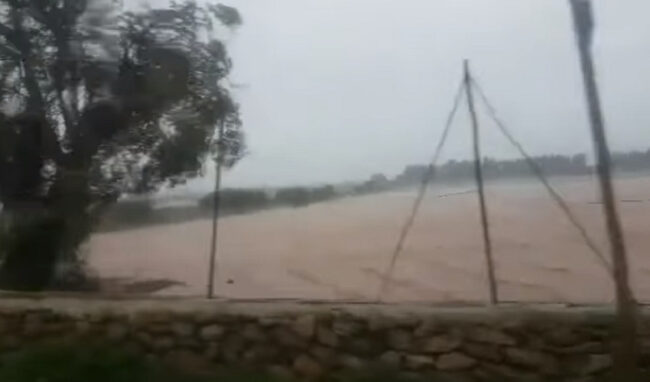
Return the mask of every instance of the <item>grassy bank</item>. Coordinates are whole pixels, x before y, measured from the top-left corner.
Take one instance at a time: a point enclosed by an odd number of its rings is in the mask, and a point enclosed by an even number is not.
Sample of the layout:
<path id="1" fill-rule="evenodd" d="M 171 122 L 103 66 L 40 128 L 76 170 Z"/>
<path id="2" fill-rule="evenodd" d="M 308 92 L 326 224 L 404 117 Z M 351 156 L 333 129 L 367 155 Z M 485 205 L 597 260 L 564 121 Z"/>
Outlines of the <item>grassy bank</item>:
<path id="1" fill-rule="evenodd" d="M 158 360 L 154 360 L 115 348 L 100 346 L 72 344 L 63 345 L 59 344 L 34 347 L 2 357 L 0 368 L 0 381 L 25 382 L 163 382 L 212 382 L 216 381 L 231 382 L 281 382 L 268 376 L 256 375 L 247 375 L 240 373 L 227 375 L 209 374 L 202 370 L 182 370 Z"/>
<path id="2" fill-rule="evenodd" d="M 222 370 L 214 369 L 209 372 L 200 368 L 195 368 L 190 365 L 180 368 L 168 362 L 152 359 L 116 348 L 100 345 L 78 344 L 59 344 L 32 347 L 0 357 L 0 381 L 15 382 L 184 382 L 289 382 L 294 379 L 282 379 L 271 375 L 242 371 Z M 430 375 L 425 378 L 398 377 L 386 372 L 369 375 L 354 375 L 337 377 L 333 382 L 416 382 L 420 381 L 439 382 L 457 382 L 476 381 L 475 379 L 451 374 L 442 374 Z M 593 382 L 615 381 L 603 375 L 603 379 L 588 379 Z M 553 381 L 556 379 L 545 379 L 539 376 L 535 381 Z M 514 381 L 520 379 L 509 379 L 506 381 Z M 482 380 L 488 382 L 493 380 Z"/>
<path id="3" fill-rule="evenodd" d="M 55 343 L 32 347 L 0 357 L 0 381 L 5 382 L 163 382 L 289 382 L 294 379 L 280 378 L 267 374 L 250 372 L 243 370 L 223 370 L 216 368 L 207 370 L 199 365 L 186 364 L 180 367 L 172 362 L 146 357 L 120 348 L 101 345 L 70 343 Z M 349 377 L 337 382 L 393 382 L 410 380 L 383 375 L 379 377 Z M 456 381 L 444 379 L 439 381 Z"/>

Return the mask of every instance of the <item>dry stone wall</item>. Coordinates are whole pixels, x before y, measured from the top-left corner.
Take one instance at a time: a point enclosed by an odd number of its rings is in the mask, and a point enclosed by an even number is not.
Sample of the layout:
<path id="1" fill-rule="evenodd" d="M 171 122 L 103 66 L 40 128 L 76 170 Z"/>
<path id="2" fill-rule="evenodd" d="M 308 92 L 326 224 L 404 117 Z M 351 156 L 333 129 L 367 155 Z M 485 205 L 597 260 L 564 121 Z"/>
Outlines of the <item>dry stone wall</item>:
<path id="1" fill-rule="evenodd" d="M 310 380 L 324 379 L 350 373 L 382 372 L 428 377 L 435 375 L 457 378 L 462 381 L 500 380 L 519 380 L 588 381 L 609 371 L 612 364 L 611 356 L 613 312 L 604 308 L 537 307 L 484 308 L 434 308 L 400 305 L 391 306 L 318 304 L 268 302 L 252 303 L 189 301 L 107 301 L 67 299 L 6 299 L 0 303 L 0 348 L 9 351 L 31 343 L 53 339 L 77 339 L 103 341 L 154 357 L 158 357 L 193 368 L 231 366 L 266 371 L 283 377 Z M 644 334 L 650 314 L 641 312 Z"/>

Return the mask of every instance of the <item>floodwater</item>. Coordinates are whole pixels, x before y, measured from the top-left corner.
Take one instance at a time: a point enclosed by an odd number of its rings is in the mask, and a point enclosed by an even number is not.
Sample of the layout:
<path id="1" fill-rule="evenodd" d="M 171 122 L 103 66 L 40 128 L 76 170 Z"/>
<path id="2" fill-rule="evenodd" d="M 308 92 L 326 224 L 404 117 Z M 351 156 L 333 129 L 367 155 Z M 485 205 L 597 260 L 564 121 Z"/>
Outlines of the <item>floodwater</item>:
<path id="1" fill-rule="evenodd" d="M 301 208 L 275 209 L 248 215 L 226 217 L 220 220 L 215 290 L 217 295 L 230 298 L 295 298 L 308 299 L 375 300 L 400 231 L 413 203 L 415 190 L 346 198 Z M 532 182 L 487 184 L 487 198 L 500 300 L 505 301 L 596 303 L 613 301 L 613 286 L 609 273 L 541 186 Z M 389 301 L 482 302 L 488 299 L 484 252 L 478 213 L 477 195 L 470 184 L 466 187 L 430 188 L 381 299 Z M 88 246 L 90 251 L 89 264 L 101 277 L 140 280 L 173 280 L 177 285 L 155 292 L 161 295 L 204 295 L 206 291 L 211 221 L 202 220 L 93 235 Z M 650 301 L 650 177 L 628 177 L 616 179 L 617 195 L 629 252 L 634 290 L 639 301 Z M 608 248 L 596 185 L 592 178 L 552 179 L 574 213 L 608 258 Z"/>

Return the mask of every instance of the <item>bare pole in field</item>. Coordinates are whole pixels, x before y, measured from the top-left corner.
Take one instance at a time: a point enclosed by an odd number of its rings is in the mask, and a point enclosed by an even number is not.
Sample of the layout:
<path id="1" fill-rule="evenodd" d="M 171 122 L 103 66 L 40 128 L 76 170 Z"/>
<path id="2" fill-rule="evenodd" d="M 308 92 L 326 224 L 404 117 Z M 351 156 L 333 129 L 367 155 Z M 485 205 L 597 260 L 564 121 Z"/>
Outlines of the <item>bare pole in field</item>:
<path id="1" fill-rule="evenodd" d="M 614 352 L 614 365 L 621 375 L 627 381 L 635 377 L 635 371 L 637 364 L 638 350 L 636 340 L 637 328 L 634 297 L 629 282 L 629 271 L 624 238 L 615 201 L 614 190 L 611 179 L 611 157 L 606 137 L 598 88 L 595 77 L 595 71 L 590 48 L 591 44 L 593 28 L 593 17 L 590 0 L 569 0 L 572 12 L 590 122 L 594 147 L 597 161 L 597 170 L 600 186 L 606 225 L 610 243 L 614 278 L 615 280 L 619 343 Z"/>
<path id="2" fill-rule="evenodd" d="M 215 167 L 216 171 L 215 180 L 215 184 L 213 200 L 213 208 L 211 242 L 208 272 L 207 294 L 207 298 L 210 299 L 214 298 L 214 286 L 216 266 L 217 248 L 218 228 L 218 224 L 220 201 L 221 179 L 222 172 L 223 144 L 223 139 L 225 123 L 225 120 L 222 119 L 219 123 L 217 142 L 217 155 L 215 161 Z"/>
<path id="3" fill-rule="evenodd" d="M 472 82 L 470 73 L 468 60 L 464 60 L 464 83 L 467 96 L 468 107 L 472 125 L 473 150 L 475 179 L 478 187 L 478 191 L 480 212 L 480 218 L 482 230 L 488 277 L 490 303 L 493 305 L 498 303 L 498 293 L 493 258 L 487 211 L 485 200 L 480 147 L 480 138 L 478 126 L 478 121 L 475 110 L 472 88 Z"/>

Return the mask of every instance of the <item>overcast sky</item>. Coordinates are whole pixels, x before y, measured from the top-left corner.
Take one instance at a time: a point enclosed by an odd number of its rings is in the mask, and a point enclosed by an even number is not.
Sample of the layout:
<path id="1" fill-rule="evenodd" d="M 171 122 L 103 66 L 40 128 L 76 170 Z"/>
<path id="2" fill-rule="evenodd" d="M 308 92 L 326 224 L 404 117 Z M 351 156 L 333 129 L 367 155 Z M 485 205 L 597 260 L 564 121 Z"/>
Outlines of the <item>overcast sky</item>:
<path id="1" fill-rule="evenodd" d="M 566 0 L 230 0 L 227 4 L 239 8 L 245 23 L 228 42 L 234 63 L 233 83 L 245 85 L 234 93 L 240 103 L 250 154 L 224 176 L 226 186 L 270 186 L 363 180 L 375 172 L 396 175 L 408 164 L 426 163 L 431 156 L 461 77 L 462 60 L 467 57 L 477 78 L 507 124 L 532 154 L 589 152 L 591 148 L 569 10 Z M 619 150 L 650 148 L 650 0 L 601 0 L 595 2 L 597 22 L 594 50 L 611 146 Z M 466 108 L 457 119 L 443 159 L 468 158 L 471 152 Z M 480 114 L 485 156 L 514 157 L 515 153 L 500 137 L 484 113 Z M 192 182 L 191 189 L 210 189 L 211 178 Z"/>

